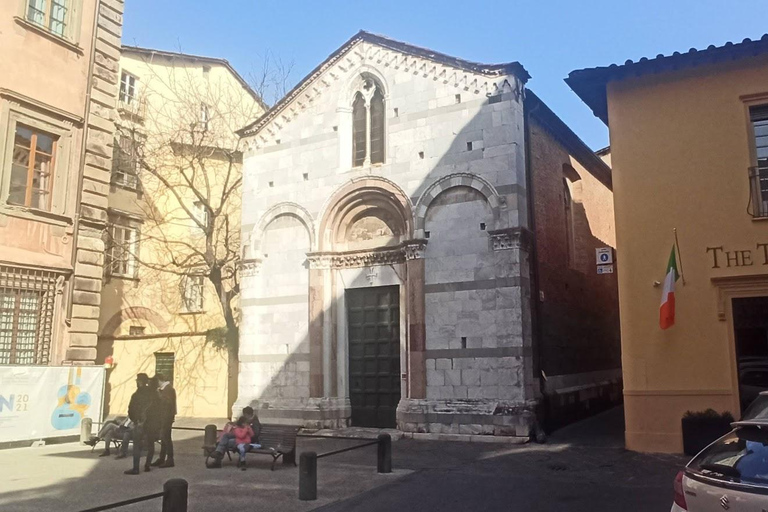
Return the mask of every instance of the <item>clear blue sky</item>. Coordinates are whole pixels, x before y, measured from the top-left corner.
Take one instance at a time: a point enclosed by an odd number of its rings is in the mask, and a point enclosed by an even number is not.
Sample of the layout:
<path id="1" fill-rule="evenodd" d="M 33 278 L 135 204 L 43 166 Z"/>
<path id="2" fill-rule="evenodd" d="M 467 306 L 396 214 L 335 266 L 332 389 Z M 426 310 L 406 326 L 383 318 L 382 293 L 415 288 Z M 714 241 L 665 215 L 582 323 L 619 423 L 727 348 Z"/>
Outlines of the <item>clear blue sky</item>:
<path id="1" fill-rule="evenodd" d="M 126 4 L 123 43 L 225 58 L 244 75 L 257 70 L 266 49 L 294 64 L 291 87 L 357 31 L 362 29 L 466 59 L 486 63 L 520 61 L 533 77 L 528 85 L 595 150 L 608 144 L 607 129 L 562 81 L 571 70 L 616 63 L 680 51 L 749 38 L 758 38 L 768 31 L 768 0 L 592 0 L 570 1 L 558 0 L 496 1 L 416 0 L 359 1 L 317 0 L 271 1 L 243 0 L 128 0 Z"/>

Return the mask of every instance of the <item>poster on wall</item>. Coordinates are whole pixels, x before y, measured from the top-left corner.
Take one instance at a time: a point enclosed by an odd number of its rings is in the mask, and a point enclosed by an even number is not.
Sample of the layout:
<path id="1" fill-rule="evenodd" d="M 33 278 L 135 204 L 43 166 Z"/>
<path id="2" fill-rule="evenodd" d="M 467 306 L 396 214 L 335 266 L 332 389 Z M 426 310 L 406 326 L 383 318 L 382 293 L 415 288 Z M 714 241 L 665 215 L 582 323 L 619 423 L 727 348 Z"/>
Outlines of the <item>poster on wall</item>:
<path id="1" fill-rule="evenodd" d="M 96 422 L 101 420 L 105 377 L 105 370 L 101 367 L 0 366 L 0 442 L 35 440 L 56 437 L 79 435 L 81 420 L 87 417 Z"/>

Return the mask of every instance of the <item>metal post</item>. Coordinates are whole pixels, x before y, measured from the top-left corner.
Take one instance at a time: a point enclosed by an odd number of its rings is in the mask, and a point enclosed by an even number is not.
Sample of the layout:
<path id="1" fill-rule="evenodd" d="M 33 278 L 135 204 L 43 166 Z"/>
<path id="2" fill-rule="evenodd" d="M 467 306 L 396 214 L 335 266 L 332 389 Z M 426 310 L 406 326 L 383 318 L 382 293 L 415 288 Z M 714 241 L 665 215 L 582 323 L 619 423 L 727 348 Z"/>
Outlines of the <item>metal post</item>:
<path id="1" fill-rule="evenodd" d="M 92 428 L 93 420 L 87 417 L 82 419 L 81 423 L 80 440 L 80 444 L 84 444 L 91 439 L 92 435 Z"/>
<path id="2" fill-rule="evenodd" d="M 317 456 L 316 452 L 303 452 L 300 454 L 299 471 L 299 499 L 305 501 L 317 500 Z"/>
<path id="3" fill-rule="evenodd" d="M 187 512 L 188 484 L 186 480 L 177 478 L 166 481 L 163 487 L 162 512 Z"/>
<path id="4" fill-rule="evenodd" d="M 378 441 L 377 450 L 378 454 L 377 459 L 377 473 L 392 473 L 391 440 L 391 436 L 385 432 L 378 435 Z"/>
<path id="5" fill-rule="evenodd" d="M 216 448 L 217 441 L 217 429 L 216 425 L 210 424 L 205 426 L 204 441 L 204 455 L 208 455 L 207 450 Z"/>

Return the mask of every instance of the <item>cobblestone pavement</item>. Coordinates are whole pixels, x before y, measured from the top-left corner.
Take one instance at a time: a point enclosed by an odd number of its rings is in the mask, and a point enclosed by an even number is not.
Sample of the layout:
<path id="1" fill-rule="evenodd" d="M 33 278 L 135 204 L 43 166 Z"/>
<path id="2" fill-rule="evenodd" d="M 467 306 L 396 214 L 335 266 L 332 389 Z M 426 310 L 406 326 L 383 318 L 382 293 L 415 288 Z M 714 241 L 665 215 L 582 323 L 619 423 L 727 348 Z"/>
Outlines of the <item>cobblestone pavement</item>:
<path id="1" fill-rule="evenodd" d="M 213 510 L 218 512 L 250 510 L 279 511 L 416 511 L 421 512 L 454 510 L 513 511 L 613 511 L 620 506 L 635 511 L 670 510 L 672 480 L 676 471 L 685 461 L 682 457 L 642 455 L 624 451 L 621 446 L 620 408 L 559 431 L 546 445 L 519 445 L 402 440 L 393 443 L 393 475 L 376 475 L 375 447 L 363 448 L 318 460 L 318 501 L 301 503 L 297 498 L 298 469 L 280 464 L 274 472 L 269 470 L 270 457 L 250 457 L 248 471 L 237 471 L 230 462 L 221 470 L 205 469 L 201 454 L 202 436 L 188 431 L 176 434 L 177 467 L 131 477 L 121 474 L 130 463 L 90 453 L 90 449 L 72 444 L 0 451 L 0 508 L 3 512 L 43 510 L 74 511 L 159 491 L 167 478 L 182 477 L 190 482 L 190 512 Z M 355 444 L 356 440 L 299 438 L 299 451 L 313 450 L 319 453 Z M 119 512 L 160 511 L 159 500 L 120 508 Z"/>

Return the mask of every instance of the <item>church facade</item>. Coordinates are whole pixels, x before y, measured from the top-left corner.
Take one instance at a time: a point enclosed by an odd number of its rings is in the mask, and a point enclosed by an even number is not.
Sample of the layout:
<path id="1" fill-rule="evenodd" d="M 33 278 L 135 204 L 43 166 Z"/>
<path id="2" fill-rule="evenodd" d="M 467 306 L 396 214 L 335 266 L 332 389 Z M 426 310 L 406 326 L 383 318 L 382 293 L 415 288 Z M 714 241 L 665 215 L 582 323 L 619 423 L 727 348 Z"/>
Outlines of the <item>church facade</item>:
<path id="1" fill-rule="evenodd" d="M 525 85 L 530 76 L 520 63 L 484 66 L 361 31 L 317 67 L 262 118 L 240 131 L 245 140 L 242 222 L 243 250 L 238 398 L 233 410 L 252 404 L 263 422 L 295 423 L 311 427 L 396 427 L 414 433 L 529 436 L 532 427 L 546 410 L 541 406 L 560 389 L 578 389 L 577 402 L 595 392 L 602 398 L 616 382 L 617 358 L 580 358 L 587 363 L 567 370 L 575 378 L 556 380 L 560 387 L 548 389 L 541 354 L 548 334 L 537 321 L 547 300 L 538 275 L 543 260 L 536 259 L 538 232 L 550 222 L 563 232 L 554 245 L 568 245 L 566 259 L 579 260 L 574 245 L 584 227 L 592 233 L 589 213 L 574 207 L 574 192 L 597 210 L 611 208 L 610 170 L 540 101 L 531 109 Z M 550 158 L 566 161 L 554 175 L 555 196 L 539 201 L 531 194 L 535 186 L 549 187 L 546 172 L 539 173 L 540 185 L 533 178 L 534 165 Z M 618 352 L 618 335 L 601 326 L 589 334 L 592 353 Z M 596 290 L 575 289 L 588 304 L 594 294 L 609 297 L 616 287 L 613 276 L 597 276 L 592 265 L 584 282 L 599 281 Z M 531 156 L 531 130 L 553 134 L 538 155 Z M 536 212 L 554 209 L 565 217 L 535 223 Z M 594 239 L 583 238 L 580 253 L 593 252 Z M 597 322 L 614 314 L 608 298 L 608 308 Z M 603 230 L 612 231 L 612 220 L 602 220 Z"/>

